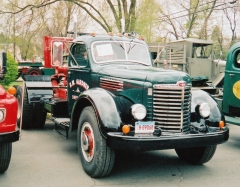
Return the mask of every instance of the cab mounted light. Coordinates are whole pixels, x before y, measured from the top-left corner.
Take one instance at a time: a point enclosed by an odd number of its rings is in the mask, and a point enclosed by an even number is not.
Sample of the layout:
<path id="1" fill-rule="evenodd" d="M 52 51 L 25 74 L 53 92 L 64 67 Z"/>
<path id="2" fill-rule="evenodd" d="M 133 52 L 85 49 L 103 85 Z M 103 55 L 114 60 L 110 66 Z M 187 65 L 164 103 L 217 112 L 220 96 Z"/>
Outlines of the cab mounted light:
<path id="1" fill-rule="evenodd" d="M 131 113 L 134 118 L 134 119 L 139 120 L 141 120 L 145 118 L 147 112 L 145 107 L 141 104 L 136 104 L 132 105 L 131 109 Z"/>

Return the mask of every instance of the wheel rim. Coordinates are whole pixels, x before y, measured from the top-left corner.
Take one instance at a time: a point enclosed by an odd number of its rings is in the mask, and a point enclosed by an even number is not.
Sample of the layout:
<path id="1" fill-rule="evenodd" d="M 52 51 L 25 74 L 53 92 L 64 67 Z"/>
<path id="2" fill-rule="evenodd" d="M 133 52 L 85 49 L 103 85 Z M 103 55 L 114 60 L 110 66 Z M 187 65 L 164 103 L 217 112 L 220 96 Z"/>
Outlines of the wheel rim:
<path id="1" fill-rule="evenodd" d="M 80 139 L 81 143 L 81 149 L 84 157 L 87 162 L 89 162 L 93 159 L 94 153 L 94 135 L 93 130 L 91 126 L 88 122 L 85 122 L 82 127 L 81 131 L 81 135 Z"/>
<path id="2" fill-rule="evenodd" d="M 20 95 L 17 95 L 18 105 L 17 118 L 19 120 L 21 115 L 22 105 L 21 107 L 22 104 Z"/>
<path id="3" fill-rule="evenodd" d="M 32 71 L 28 74 L 31 75 L 40 75 L 38 71 Z"/>

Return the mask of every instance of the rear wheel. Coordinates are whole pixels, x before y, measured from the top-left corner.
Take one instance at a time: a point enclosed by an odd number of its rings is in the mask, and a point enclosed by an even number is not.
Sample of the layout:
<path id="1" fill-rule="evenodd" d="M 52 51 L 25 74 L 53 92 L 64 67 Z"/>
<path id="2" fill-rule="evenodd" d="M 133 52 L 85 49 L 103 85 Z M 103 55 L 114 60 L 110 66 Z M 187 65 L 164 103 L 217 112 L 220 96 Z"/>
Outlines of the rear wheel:
<path id="1" fill-rule="evenodd" d="M 43 73 L 41 69 L 35 67 L 31 67 L 33 68 L 28 69 L 26 73 L 26 75 L 42 75 Z"/>
<path id="2" fill-rule="evenodd" d="M 0 173 L 2 173 L 6 171 L 8 169 L 11 158 L 12 148 L 12 143 L 0 143 Z"/>
<path id="3" fill-rule="evenodd" d="M 83 168 L 88 175 L 95 178 L 99 177 L 103 177 L 109 174 L 111 171 L 113 167 L 115 159 L 115 153 L 113 149 L 109 148 L 106 144 L 106 140 L 101 134 L 99 130 L 99 127 L 97 118 L 93 108 L 89 106 L 84 109 L 81 114 L 78 125 L 78 137 L 77 141 L 78 145 L 78 150 L 80 158 Z"/>
<path id="4" fill-rule="evenodd" d="M 34 107 L 33 122 L 32 120 L 33 127 L 38 128 L 43 128 L 45 124 L 47 113 L 47 112 L 43 107 L 41 104 L 37 103 L 36 103 Z"/>
<path id="5" fill-rule="evenodd" d="M 27 129 L 31 128 L 32 124 L 33 115 L 33 107 L 32 105 L 28 103 L 28 95 L 27 97 L 26 89 L 24 89 L 24 97 L 22 98 L 23 95 L 23 91 L 21 86 L 16 86 L 17 90 L 16 97 L 18 101 L 18 108 L 17 123 L 18 127 L 20 127 L 21 113 L 22 115 L 22 127 L 23 129 Z M 23 103 L 22 101 L 23 98 Z"/>
<path id="6" fill-rule="evenodd" d="M 198 165 L 200 165 L 209 161 L 213 156 L 216 150 L 217 145 L 213 145 L 211 146 L 199 147 L 189 148 L 185 148 L 177 149 L 175 150 L 180 159 L 181 159 L 191 164 Z"/>

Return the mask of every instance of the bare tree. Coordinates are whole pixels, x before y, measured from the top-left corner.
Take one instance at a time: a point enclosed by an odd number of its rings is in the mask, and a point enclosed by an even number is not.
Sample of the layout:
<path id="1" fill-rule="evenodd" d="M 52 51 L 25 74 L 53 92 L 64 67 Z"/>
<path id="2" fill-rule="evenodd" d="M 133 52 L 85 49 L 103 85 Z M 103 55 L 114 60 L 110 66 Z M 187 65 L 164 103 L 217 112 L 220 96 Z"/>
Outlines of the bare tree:
<path id="1" fill-rule="evenodd" d="M 125 22 L 125 29 L 126 31 L 130 31 L 134 30 L 136 22 L 136 8 L 137 4 L 136 0 L 106 0 L 106 2 L 110 9 L 112 13 L 112 15 L 115 21 L 114 25 L 110 25 L 107 20 L 107 19 L 101 11 L 99 11 L 99 4 L 104 3 L 106 3 L 99 0 L 98 1 L 88 0 L 82 1 L 84 0 L 63 0 L 66 2 L 72 3 L 76 5 L 82 9 L 94 20 L 107 32 L 113 31 L 112 30 L 115 25 L 120 33 L 122 30 L 121 19 L 124 18 Z M 22 6 L 20 6 L 14 3 L 12 3 L 15 8 L 15 10 L 11 10 L 3 11 L 5 10 L 0 10 L 0 14 L 10 13 L 11 14 L 17 14 L 23 11 L 32 10 L 47 6 L 48 6 L 57 2 L 62 1 L 60 0 L 35 0 L 37 1 L 33 4 L 34 3 L 28 3 Z"/>
<path id="2" fill-rule="evenodd" d="M 240 2 L 238 1 L 234 1 L 230 2 L 233 4 L 230 4 L 224 0 L 224 5 L 223 10 L 224 14 L 226 17 L 229 23 L 231 32 L 231 40 L 230 45 L 231 45 L 235 42 L 237 38 L 236 31 L 237 27 L 237 23 L 239 23 L 240 22 L 236 22 L 240 19 Z"/>

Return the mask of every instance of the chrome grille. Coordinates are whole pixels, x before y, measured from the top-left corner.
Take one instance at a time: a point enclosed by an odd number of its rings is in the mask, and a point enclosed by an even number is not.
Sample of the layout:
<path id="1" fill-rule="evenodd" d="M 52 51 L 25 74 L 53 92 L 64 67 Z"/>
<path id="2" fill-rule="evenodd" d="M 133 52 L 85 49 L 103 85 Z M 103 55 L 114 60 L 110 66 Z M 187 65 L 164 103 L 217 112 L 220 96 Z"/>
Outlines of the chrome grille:
<path id="1" fill-rule="evenodd" d="M 155 122 L 156 127 L 161 127 L 162 131 L 175 132 L 184 132 L 188 130 L 189 129 L 190 115 L 190 105 L 191 99 L 190 86 L 181 87 L 174 84 L 169 84 L 165 85 L 163 84 L 153 85 L 153 119 Z"/>
<path id="2" fill-rule="evenodd" d="M 100 87 L 104 89 L 118 91 L 122 91 L 123 89 L 123 81 L 116 80 L 108 78 L 100 78 Z"/>

